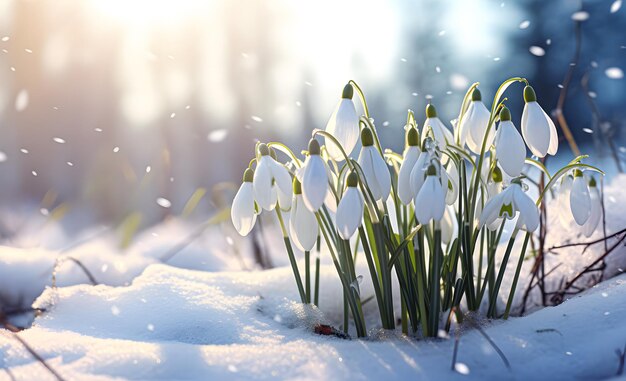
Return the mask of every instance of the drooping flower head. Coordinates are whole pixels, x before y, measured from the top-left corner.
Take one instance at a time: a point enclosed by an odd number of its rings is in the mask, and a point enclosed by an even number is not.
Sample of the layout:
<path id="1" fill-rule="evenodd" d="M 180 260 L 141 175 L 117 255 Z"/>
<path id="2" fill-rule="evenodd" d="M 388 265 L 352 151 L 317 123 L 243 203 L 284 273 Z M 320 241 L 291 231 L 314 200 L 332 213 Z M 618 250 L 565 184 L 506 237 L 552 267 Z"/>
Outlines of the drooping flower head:
<path id="1" fill-rule="evenodd" d="M 302 251 L 310 251 L 315 245 L 318 235 L 318 223 L 315 214 L 305 206 L 303 196 L 301 184 L 297 178 L 293 179 L 293 195 L 292 206 L 289 224 L 289 236 L 296 247 Z"/>
<path id="2" fill-rule="evenodd" d="M 445 192 L 442 187 L 441 176 L 438 175 L 438 171 L 435 165 L 431 163 L 426 172 L 426 178 L 414 201 L 415 207 L 415 215 L 418 222 L 423 225 L 428 224 L 431 220 L 440 221 L 442 218 L 446 207 L 445 196 Z"/>
<path id="3" fill-rule="evenodd" d="M 570 208 L 575 221 L 579 226 L 583 226 L 589 218 L 591 213 L 591 199 L 586 179 L 585 179 L 581 170 L 575 168 L 573 175 L 574 177 L 570 193 Z"/>
<path id="4" fill-rule="evenodd" d="M 511 120 L 511 115 L 508 107 L 503 107 L 500 113 L 500 122 L 495 138 L 496 156 L 503 170 L 511 177 L 516 177 L 520 175 L 524 166 L 526 155 L 526 150 L 523 139 L 515 127 Z"/>
<path id="5" fill-rule="evenodd" d="M 253 169 L 247 168 L 244 173 L 243 177 L 243 181 L 233 200 L 231 211 L 231 219 L 235 228 L 240 235 L 247 236 L 254 226 L 256 221 L 256 209 L 253 192 Z"/>
<path id="6" fill-rule="evenodd" d="M 273 194 L 273 188 L 274 184 L 277 188 L 274 192 L 283 192 L 284 195 L 291 195 L 291 177 L 286 167 L 276 161 L 270 154 L 270 150 L 266 144 L 262 143 L 258 145 L 257 151 L 258 155 L 256 171 L 254 172 L 253 183 L 254 197 L 257 203 L 264 209 L 269 211 L 274 208 L 276 201 L 276 193 Z"/>
<path id="7" fill-rule="evenodd" d="M 589 191 L 591 202 L 591 212 L 589 218 L 583 226 L 583 233 L 586 237 L 590 237 L 596 229 L 601 219 L 603 211 L 602 202 L 601 196 L 595 179 L 591 177 L 588 183 Z"/>
<path id="8" fill-rule="evenodd" d="M 428 129 L 432 130 L 432 135 L 435 141 L 441 150 L 446 148 L 448 143 L 454 143 L 454 138 L 451 131 L 444 125 L 437 115 L 437 112 L 435 106 L 429 103 L 426 107 L 426 119 L 423 125 L 422 134 L 422 142 L 428 135 Z"/>
<path id="9" fill-rule="evenodd" d="M 342 93 L 342 97 L 327 124 L 326 131 L 334 136 L 348 155 L 352 152 L 359 138 L 359 120 L 353 100 L 354 91 L 351 84 L 347 84 L 344 88 Z M 327 138 L 326 145 L 328 154 L 336 161 L 341 161 L 345 159 L 341 152 L 341 149 L 333 142 Z"/>
<path id="10" fill-rule="evenodd" d="M 401 202 L 405 205 L 409 205 L 415 196 L 411 190 L 410 181 L 411 173 L 420 155 L 421 151 L 419 145 L 419 133 L 415 127 L 411 127 L 407 130 L 406 137 L 406 147 L 403 156 L 403 161 L 400 167 L 398 178 L 398 196 Z"/>
<path id="11" fill-rule="evenodd" d="M 552 120 L 537 102 L 536 94 L 533 88 L 529 85 L 524 88 L 523 96 L 525 103 L 521 121 L 521 128 L 524 140 L 531 151 L 534 155 L 541 158 L 546 156 L 546 154 L 555 155 L 558 149 L 558 137 L 556 128 Z"/>
<path id="12" fill-rule="evenodd" d="M 364 202 L 361 194 L 358 188 L 358 180 L 356 172 L 352 172 L 347 176 L 346 183 L 347 186 L 339 203 L 336 215 L 336 224 L 337 230 L 342 239 L 349 240 L 361 225 L 364 211 Z"/>
<path id="13" fill-rule="evenodd" d="M 376 201 L 386 201 L 390 193 L 391 187 L 391 178 L 388 166 L 378 150 L 374 145 L 374 140 L 372 132 L 369 128 L 364 128 L 361 132 L 361 139 L 362 147 L 358 158 L 358 162 L 364 174 L 366 183 Z"/>
<path id="14" fill-rule="evenodd" d="M 480 154 L 482 145 L 490 119 L 490 112 L 482 102 L 482 97 L 479 89 L 475 88 L 473 91 L 470 105 L 463 116 L 459 129 L 459 141 L 462 148 L 466 144 L 473 153 Z M 491 128 L 485 146 L 487 150 L 492 145 L 495 134 L 495 129 Z"/>
<path id="15" fill-rule="evenodd" d="M 328 190 L 328 185 L 329 179 L 326 164 L 319 154 L 321 153 L 319 142 L 315 139 L 310 139 L 308 149 L 308 155 L 305 161 L 302 173 L 302 193 L 304 202 L 309 210 L 314 212 L 319 210 L 324 203 Z"/>
<path id="16" fill-rule="evenodd" d="M 520 179 L 514 179 L 508 187 L 504 189 L 501 193 L 492 198 L 484 207 L 479 223 L 479 227 L 487 226 L 492 229 L 496 226 L 495 222 L 499 219 L 512 219 L 517 216 L 516 228 L 530 232 L 536 230 L 539 225 L 539 212 L 537 206 L 529 196 L 523 191 Z"/>

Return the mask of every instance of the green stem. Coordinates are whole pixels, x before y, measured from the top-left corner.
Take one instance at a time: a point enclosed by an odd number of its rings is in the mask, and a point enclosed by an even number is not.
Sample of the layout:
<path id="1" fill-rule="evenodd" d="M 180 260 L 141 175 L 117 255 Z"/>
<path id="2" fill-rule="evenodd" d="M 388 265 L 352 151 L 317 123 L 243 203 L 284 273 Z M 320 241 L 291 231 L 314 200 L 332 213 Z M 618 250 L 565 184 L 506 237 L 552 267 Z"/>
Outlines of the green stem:
<path id="1" fill-rule="evenodd" d="M 513 300 L 520 274 L 524 259 L 527 246 L 531 233 L 527 233 L 524 240 L 517 266 L 510 292 L 505 311 L 503 318 L 508 319 Z"/>
<path id="2" fill-rule="evenodd" d="M 305 281 L 306 289 L 305 291 L 307 299 L 307 303 L 311 303 L 311 284 L 310 263 L 310 251 L 306 251 L 304 252 L 305 260 Z"/>
<path id="3" fill-rule="evenodd" d="M 298 268 L 297 263 L 284 223 L 281 212 L 279 207 L 276 207 L 275 209 L 280 225 L 283 235 L 285 246 L 287 250 L 289 259 L 296 282 L 301 299 L 302 303 L 307 304 L 307 299 L 305 291 L 303 286 L 302 281 Z"/>
<path id="4" fill-rule="evenodd" d="M 490 290 L 491 297 L 489 303 L 488 317 L 493 318 L 497 318 L 497 300 L 499 292 L 500 287 L 506 271 L 507 265 L 515 240 L 517 233 L 517 229 L 515 229 L 508 243 L 498 274 L 495 285 L 493 290 Z"/>

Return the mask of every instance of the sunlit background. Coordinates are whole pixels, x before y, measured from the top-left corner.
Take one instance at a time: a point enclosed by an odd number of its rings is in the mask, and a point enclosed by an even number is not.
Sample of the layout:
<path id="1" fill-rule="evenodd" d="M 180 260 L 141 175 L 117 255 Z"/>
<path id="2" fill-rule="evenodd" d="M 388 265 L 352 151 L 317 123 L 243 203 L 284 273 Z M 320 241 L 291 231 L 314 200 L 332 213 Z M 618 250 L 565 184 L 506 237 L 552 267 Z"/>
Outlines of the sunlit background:
<path id="1" fill-rule="evenodd" d="M 238 182 L 252 154 L 255 140 L 283 140 L 298 150 L 304 148 L 312 128 L 323 128 L 347 80 L 355 79 L 364 89 L 384 145 L 401 150 L 407 108 L 415 109 L 421 122 L 426 101 L 431 98 L 445 123 L 455 118 L 467 85 L 479 80 L 485 99 L 492 97 L 495 86 L 508 77 L 518 75 L 530 78 L 546 111 L 554 109 L 567 73 L 575 62 L 563 111 L 583 151 L 603 158 L 625 155 L 620 134 L 626 114 L 624 71 L 626 67 L 626 11 L 619 1 L 470 1 L 350 1 L 158 0 L 0 0 L 0 202 L 3 210 L 26 208 L 34 213 L 74 213 L 80 227 L 100 223 L 117 224 L 133 213 L 141 213 L 141 226 L 150 226 L 169 215 L 180 215 L 192 195 L 202 196 L 194 214 L 204 219 L 229 197 L 227 182 Z M 581 55 L 575 59 L 576 27 L 580 31 Z M 520 99 L 509 101 L 514 115 L 521 115 Z M 561 155 L 571 155 L 564 147 Z"/>

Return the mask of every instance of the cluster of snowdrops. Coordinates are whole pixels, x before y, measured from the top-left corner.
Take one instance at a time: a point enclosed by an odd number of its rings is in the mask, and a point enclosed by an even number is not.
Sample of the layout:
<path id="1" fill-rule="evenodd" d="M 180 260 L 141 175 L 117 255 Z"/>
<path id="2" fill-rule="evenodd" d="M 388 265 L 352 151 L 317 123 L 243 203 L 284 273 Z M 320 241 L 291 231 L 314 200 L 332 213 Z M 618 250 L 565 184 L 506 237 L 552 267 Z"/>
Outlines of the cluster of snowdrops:
<path id="1" fill-rule="evenodd" d="M 426 105 L 426 118 L 420 129 L 409 109 L 405 129 L 405 148 L 402 154 L 382 148 L 362 90 L 353 80 L 345 86 L 340 101 L 324 130 L 314 130 L 307 150 L 298 155 L 280 142 L 257 143 L 254 157 L 245 171 L 242 184 L 233 201 L 231 215 L 234 226 L 242 236 L 253 230 L 257 216 L 264 211 L 276 213 L 302 303 L 318 303 L 319 257 L 312 271 L 310 252 L 323 243 L 329 252 L 343 287 L 344 313 L 343 329 L 347 332 L 351 321 L 359 338 L 367 335 L 362 305 L 373 299 L 377 302 L 382 328 L 393 329 L 399 321 L 404 331 L 427 337 L 449 330 L 452 317 L 463 319 L 462 309 L 482 312 L 491 318 L 508 317 L 529 239 L 540 223 L 541 203 L 556 187 L 564 213 L 572 217 L 587 236 L 598 226 L 601 215 L 600 195 L 593 173 L 603 174 L 599 169 L 581 162 L 586 156 L 579 156 L 551 176 L 540 159 L 558 152 L 558 135 L 552 120 L 537 102 L 536 94 L 525 78 L 516 77 L 503 82 L 496 92 L 491 109 L 484 106 L 477 82 L 468 89 L 452 129 L 443 124 L 432 104 Z M 508 87 L 515 82 L 524 83 L 523 96 L 525 103 L 519 133 L 503 96 Z M 373 298 L 360 293 L 361 276 L 355 273 L 355 263 L 360 255 L 365 257 L 374 290 Z M 399 284 L 401 308 L 399 318 L 394 316 L 393 271 Z M 517 238 L 523 240 L 514 272 L 506 270 Z M 504 276 L 513 276 L 507 298 L 500 298 L 500 290 Z M 304 253 L 304 278 L 299 269 L 293 246 Z M 530 168 L 537 168 L 544 179 L 543 186 L 529 178 Z M 512 229 L 507 245 L 499 246 L 506 223 Z M 364 115 L 358 116 L 353 99 L 356 90 Z M 534 199 L 527 192 L 530 185 L 538 188 Z M 361 147 L 356 160 L 353 152 L 360 139 Z M 286 156 L 286 163 L 279 161 L 278 153 Z M 527 157 L 527 145 L 533 157 Z"/>

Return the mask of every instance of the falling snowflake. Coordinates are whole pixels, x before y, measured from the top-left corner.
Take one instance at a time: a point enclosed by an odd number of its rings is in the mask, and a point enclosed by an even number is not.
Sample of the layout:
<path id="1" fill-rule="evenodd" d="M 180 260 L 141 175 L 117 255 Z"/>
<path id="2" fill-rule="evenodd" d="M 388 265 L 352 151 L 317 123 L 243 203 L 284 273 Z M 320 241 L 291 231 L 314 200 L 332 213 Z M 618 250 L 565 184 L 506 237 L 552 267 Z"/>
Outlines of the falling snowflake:
<path id="1" fill-rule="evenodd" d="M 454 370 L 460 374 L 464 375 L 468 375 L 470 373 L 470 369 L 469 368 L 466 364 L 462 363 L 455 363 L 454 368 Z"/>
<path id="2" fill-rule="evenodd" d="M 24 89 L 20 91 L 16 97 L 15 103 L 15 107 L 16 111 L 20 112 L 26 109 L 29 103 L 29 94 L 27 90 Z"/>
<path id="3" fill-rule="evenodd" d="M 531 46 L 529 49 L 530 53 L 536 56 L 540 57 L 545 55 L 545 50 L 542 48 L 538 46 Z"/>
<path id="4" fill-rule="evenodd" d="M 156 203 L 160 206 L 164 208 L 170 208 L 171 206 L 171 202 L 167 199 L 162 197 L 158 197 L 160 198 L 157 198 Z"/>
<path id="5" fill-rule="evenodd" d="M 67 142 L 63 139 L 59 137 L 55 137 L 54 136 L 53 141 L 59 144 L 63 144 Z"/>
<path id="6" fill-rule="evenodd" d="M 254 121 L 259 123 L 263 122 L 263 119 L 261 117 L 254 115 L 252 115 L 251 118 Z"/>
<path id="7" fill-rule="evenodd" d="M 615 0 L 612 4 L 610 8 L 610 13 L 615 13 L 621 8 L 622 4 L 622 0 Z"/>
<path id="8" fill-rule="evenodd" d="M 575 21 L 586 21 L 589 17 L 590 16 L 588 12 L 583 11 L 579 11 L 572 14 L 571 18 Z"/>
<path id="9" fill-rule="evenodd" d="M 519 28 L 523 30 L 523 29 L 527 29 L 530 25 L 530 21 L 529 20 L 525 20 L 523 21 L 519 24 Z"/>
<path id="10" fill-rule="evenodd" d="M 619 79 L 623 78 L 624 75 L 623 70 L 617 67 L 610 67 L 605 70 L 605 73 L 608 78 L 615 79 Z"/>
<path id="11" fill-rule="evenodd" d="M 228 129 L 217 129 L 212 131 L 208 134 L 207 138 L 210 142 L 214 142 L 214 143 L 223 141 L 226 137 L 228 133 Z"/>

